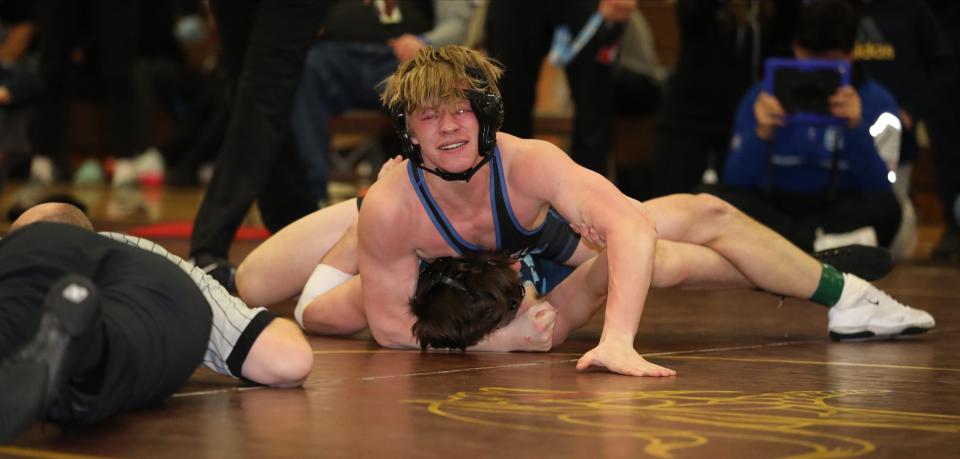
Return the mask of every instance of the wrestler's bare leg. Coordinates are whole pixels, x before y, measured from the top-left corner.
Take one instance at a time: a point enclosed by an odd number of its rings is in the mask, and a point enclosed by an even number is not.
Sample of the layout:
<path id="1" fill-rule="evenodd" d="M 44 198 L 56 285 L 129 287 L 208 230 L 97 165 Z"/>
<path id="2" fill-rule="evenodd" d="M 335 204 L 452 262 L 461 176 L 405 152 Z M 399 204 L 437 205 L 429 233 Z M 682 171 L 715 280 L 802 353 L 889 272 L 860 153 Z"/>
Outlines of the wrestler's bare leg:
<path id="1" fill-rule="evenodd" d="M 705 246 L 725 258 L 754 285 L 766 291 L 799 298 L 809 298 L 817 288 L 821 274 L 821 264 L 772 230 L 749 217 L 719 198 L 706 194 L 678 194 L 654 199 L 643 203 L 634 200 L 636 205 L 645 207 L 655 219 L 659 237 L 663 239 Z"/>
<path id="2" fill-rule="evenodd" d="M 315 269 L 336 245 L 343 251 L 324 262 L 343 272 L 357 274 L 355 234 L 349 234 L 347 230 L 355 225 L 359 213 L 356 200 L 351 199 L 321 209 L 294 222 L 272 236 L 251 253 L 238 268 L 236 283 L 241 298 L 249 304 L 273 304 L 300 294 Z M 403 161 L 399 155 L 384 162 L 378 174 L 378 179 L 392 170 Z M 353 238 L 352 245 L 341 241 L 345 235 Z"/>
<path id="3" fill-rule="evenodd" d="M 355 333 L 367 327 L 367 321 L 362 302 L 359 275 L 324 292 L 313 298 L 300 298 L 309 302 L 303 310 L 303 325 L 305 330 L 313 333 L 327 335 L 345 335 Z M 322 264 L 336 269 L 343 273 L 354 273 L 358 272 L 357 259 L 357 240 L 356 223 L 354 222 L 321 260 Z M 302 295 L 309 295 L 307 288 Z M 323 272 L 315 275 L 324 276 Z"/>
<path id="4" fill-rule="evenodd" d="M 656 288 L 680 287 L 690 289 L 744 288 L 752 284 L 726 259 L 707 247 L 691 244 L 662 240 L 657 241 L 654 271 L 651 287 Z M 544 298 L 557 310 L 557 323 L 554 329 L 553 342 L 554 346 L 561 344 L 572 331 L 584 326 L 604 303 L 608 281 L 605 267 L 605 252 L 601 252 L 598 256 L 586 261 Z"/>
<path id="5" fill-rule="evenodd" d="M 273 304 L 290 298 L 300 293 L 315 268 L 344 234 L 350 226 L 356 223 L 358 212 L 355 200 L 351 199 L 324 208 L 310 214 L 285 227 L 256 248 L 240 265 L 237 272 L 236 281 L 240 297 L 248 304 L 261 305 Z"/>

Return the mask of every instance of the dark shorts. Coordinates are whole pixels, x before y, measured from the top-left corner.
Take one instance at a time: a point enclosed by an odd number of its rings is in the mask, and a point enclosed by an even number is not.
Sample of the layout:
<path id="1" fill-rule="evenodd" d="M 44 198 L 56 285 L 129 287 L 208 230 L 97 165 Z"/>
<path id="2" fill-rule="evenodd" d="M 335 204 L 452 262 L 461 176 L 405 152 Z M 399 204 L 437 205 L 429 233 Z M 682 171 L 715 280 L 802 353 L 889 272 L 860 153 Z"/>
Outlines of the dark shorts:
<path id="1" fill-rule="evenodd" d="M 539 295 L 544 296 L 550 292 L 573 272 L 574 268 L 564 265 L 536 255 L 526 255 L 521 261 L 520 276 L 522 282 L 529 282 L 533 283 Z"/>
<path id="2" fill-rule="evenodd" d="M 534 255 L 559 263 L 565 263 L 574 253 L 580 241 L 580 235 L 575 232 L 570 228 L 569 224 L 556 210 L 551 207 L 548 211 L 546 219 L 540 236 L 535 246 L 531 251 Z"/>

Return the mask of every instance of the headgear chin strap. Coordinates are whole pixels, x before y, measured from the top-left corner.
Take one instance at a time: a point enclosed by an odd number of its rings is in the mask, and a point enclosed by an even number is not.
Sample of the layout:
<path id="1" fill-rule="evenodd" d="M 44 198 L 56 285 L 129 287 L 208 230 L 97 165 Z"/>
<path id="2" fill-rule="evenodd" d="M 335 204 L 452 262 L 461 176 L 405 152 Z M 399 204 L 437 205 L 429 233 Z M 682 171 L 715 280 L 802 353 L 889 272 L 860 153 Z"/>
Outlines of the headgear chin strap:
<path id="1" fill-rule="evenodd" d="M 474 166 L 462 172 L 456 173 L 446 171 L 441 168 L 431 169 L 424 167 L 421 163 L 416 165 L 418 168 L 437 176 L 446 181 L 460 181 L 469 182 L 473 175 L 492 158 L 492 154 L 484 154 L 479 162 Z"/>
<path id="2" fill-rule="evenodd" d="M 418 167 L 447 181 L 469 181 L 472 176 L 489 161 L 496 143 L 496 134 L 502 125 L 504 117 L 503 107 L 501 98 L 495 93 L 489 90 L 489 83 L 487 88 L 466 90 L 466 96 L 477 119 L 479 128 L 478 143 L 478 153 L 483 159 L 473 167 L 461 172 L 450 172 L 439 168 L 435 169 L 429 169 L 423 166 L 423 159 L 420 147 L 412 142 L 410 133 L 407 128 L 407 115 L 405 107 L 399 106 L 392 111 L 395 129 L 401 141 L 403 154 Z M 468 68 L 467 73 L 474 79 L 485 81 L 481 72 L 476 69 Z"/>

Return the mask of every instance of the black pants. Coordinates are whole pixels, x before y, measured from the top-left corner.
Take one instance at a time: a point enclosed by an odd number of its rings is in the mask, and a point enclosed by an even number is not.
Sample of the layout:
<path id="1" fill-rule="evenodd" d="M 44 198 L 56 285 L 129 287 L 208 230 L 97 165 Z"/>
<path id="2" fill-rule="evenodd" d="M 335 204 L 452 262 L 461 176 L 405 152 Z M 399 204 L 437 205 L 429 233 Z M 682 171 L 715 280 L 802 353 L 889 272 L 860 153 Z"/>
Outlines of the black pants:
<path id="1" fill-rule="evenodd" d="M 68 390 L 55 403 L 50 412 L 52 419 L 59 422 L 82 424 L 96 422 L 116 413 L 148 405 L 163 400 L 183 384 L 202 362 L 211 328 L 211 310 L 197 286 L 185 272 L 161 256 L 98 235 L 77 227 L 53 223 L 37 223 L 23 228 L 0 241 L 0 358 L 10 355 L 31 339 L 39 326 L 44 300 L 51 285 L 66 274 L 75 274 L 89 278 L 97 287 L 101 296 L 101 316 L 84 342 L 95 344 L 79 365 L 78 379 L 99 381 L 95 388 L 85 387 L 84 392 L 92 396 L 79 397 L 76 390 Z"/>
<path id="2" fill-rule="evenodd" d="M 719 187 L 705 187 L 705 191 L 722 198 L 743 212 L 780 234 L 803 250 L 812 251 L 816 228 L 821 228 L 827 233 L 844 233 L 869 226 L 874 228 L 880 246 L 889 247 L 896 235 L 901 219 L 901 208 L 893 192 L 883 193 L 841 193 L 829 204 L 823 203 L 823 194 L 779 194 L 767 195 L 761 192 Z"/>
<path id="3" fill-rule="evenodd" d="M 109 153 L 122 157 L 130 157 L 137 148 L 138 134 L 143 132 L 143 120 L 134 88 L 134 71 L 140 34 L 140 0 L 96 0 L 79 2 L 74 0 L 38 0 L 37 5 L 37 18 L 40 29 L 41 72 L 45 85 L 45 93 L 40 102 L 31 137 L 36 152 L 53 157 L 60 167 L 66 165 L 66 137 L 68 125 L 70 102 L 77 90 L 72 59 L 73 52 L 90 34 L 94 47 L 85 49 L 87 59 L 96 61 L 96 88 L 83 88 L 104 98 Z"/>
<path id="4" fill-rule="evenodd" d="M 941 203 L 942 213 L 946 225 L 956 227 L 956 221 L 953 209 L 954 202 L 960 194 L 960 131 L 960 118 L 956 105 L 949 103 L 944 103 L 933 109 L 931 114 L 925 118 L 925 122 L 928 129 L 935 172 L 937 193 Z M 960 95 L 960 83 L 958 83 L 955 94 Z"/>
<path id="5" fill-rule="evenodd" d="M 729 130 L 719 126 L 717 130 L 701 131 L 678 126 L 674 119 L 667 122 L 658 118 L 654 142 L 654 159 L 653 195 L 644 197 L 649 198 L 678 193 L 689 193 L 701 184 L 704 172 L 711 165 L 716 168 L 717 174 L 721 173 L 730 142 Z"/>
<path id="6" fill-rule="evenodd" d="M 503 131 L 524 138 L 533 138 L 533 110 L 537 83 L 542 62 L 550 48 L 555 27 L 562 24 L 567 25 L 575 37 L 587 20 L 597 9 L 598 2 L 594 0 L 577 0 L 550 2 L 543 1 L 491 0 L 488 7 L 486 22 L 486 39 L 488 54 L 503 64 L 506 69 L 499 86 L 503 97 L 505 112 Z M 620 31 L 603 27 L 566 67 L 565 71 L 575 107 L 574 127 L 570 155 L 580 165 L 606 175 L 608 155 L 612 147 L 614 126 L 613 85 L 611 66 L 597 61 L 597 52 L 617 39 Z"/>
<path id="7" fill-rule="evenodd" d="M 322 19 L 324 2 L 309 0 L 217 0 L 211 2 L 223 43 L 223 60 L 232 94 L 232 109 L 226 135 L 215 165 L 215 172 L 196 217 L 191 244 L 191 255 L 203 253 L 226 257 L 233 236 L 253 202 L 257 202 L 265 223 L 272 232 L 317 209 L 317 201 L 311 190 L 293 141 L 290 118 L 293 98 L 299 83 L 307 47 L 313 41 Z"/>

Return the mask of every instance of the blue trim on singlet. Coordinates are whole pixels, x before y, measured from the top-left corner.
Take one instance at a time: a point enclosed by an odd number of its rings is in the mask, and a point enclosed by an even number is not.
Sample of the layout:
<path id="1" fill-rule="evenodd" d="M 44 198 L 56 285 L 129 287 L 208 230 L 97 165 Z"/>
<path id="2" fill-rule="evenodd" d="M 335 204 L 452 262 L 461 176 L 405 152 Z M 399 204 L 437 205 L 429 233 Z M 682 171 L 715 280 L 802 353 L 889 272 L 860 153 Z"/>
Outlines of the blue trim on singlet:
<path id="1" fill-rule="evenodd" d="M 547 218 L 534 229 L 529 230 L 520 225 L 512 209 L 509 198 L 504 174 L 501 161 L 499 147 L 495 146 L 492 159 L 493 166 L 491 168 L 489 194 L 497 251 L 502 250 L 504 244 L 503 225 L 511 225 L 514 239 L 518 236 L 525 237 L 537 236 L 537 232 L 542 232 L 547 224 Z M 423 171 L 411 162 L 408 165 L 408 175 L 422 205 L 432 222 L 447 244 L 461 256 L 465 255 L 465 251 L 479 252 L 485 249 L 481 246 L 469 243 L 457 232 L 431 194 L 427 185 Z M 529 246 L 520 248 L 514 247 L 508 247 L 512 251 L 535 248 L 537 241 L 533 241 Z M 506 213 L 508 219 L 501 219 L 501 213 Z"/>
<path id="2" fill-rule="evenodd" d="M 528 254 L 521 259 L 519 275 L 522 282 L 529 282 L 533 284 L 539 296 L 541 297 L 546 295 L 567 278 L 575 269 L 536 255 Z"/>
<path id="3" fill-rule="evenodd" d="M 506 176 L 503 170 L 498 147 L 495 147 L 493 161 L 496 167 L 497 175 L 497 181 L 500 185 L 501 195 L 503 199 L 505 209 L 507 214 L 515 229 L 519 232 L 528 236 L 542 230 L 546 224 L 546 218 L 535 229 L 528 230 L 520 224 L 512 210 L 512 205 L 509 196 L 508 188 L 506 184 Z M 491 204 L 493 208 L 496 208 L 493 194 L 491 191 Z M 499 219 L 495 209 L 494 214 L 495 221 L 499 222 Z M 497 226 L 499 232 L 499 223 Z"/>
<path id="4" fill-rule="evenodd" d="M 499 250 L 502 246 L 501 232 L 500 228 L 497 202 L 496 198 L 497 184 L 496 178 L 491 167 L 489 190 L 489 195 L 492 217 L 494 224 L 496 247 Z M 492 163 L 499 163 L 498 149 L 495 145 L 493 160 Z"/>
<path id="5" fill-rule="evenodd" d="M 482 250 L 481 246 L 475 245 L 468 242 L 463 239 L 450 224 L 449 221 L 430 193 L 422 171 L 411 161 L 408 164 L 408 175 L 422 205 L 435 227 L 448 245 L 456 251 L 461 256 L 465 255 L 461 249 L 461 246 L 469 250 L 476 251 Z"/>

